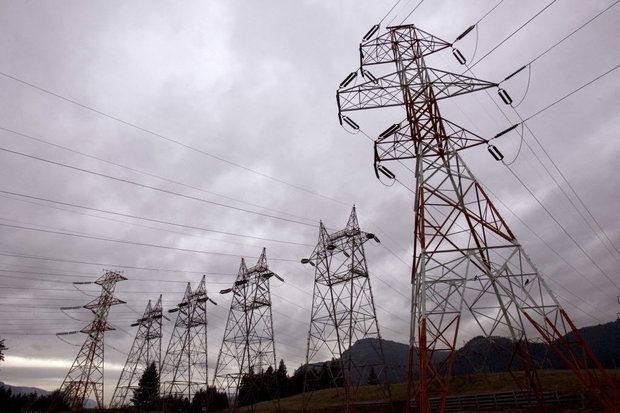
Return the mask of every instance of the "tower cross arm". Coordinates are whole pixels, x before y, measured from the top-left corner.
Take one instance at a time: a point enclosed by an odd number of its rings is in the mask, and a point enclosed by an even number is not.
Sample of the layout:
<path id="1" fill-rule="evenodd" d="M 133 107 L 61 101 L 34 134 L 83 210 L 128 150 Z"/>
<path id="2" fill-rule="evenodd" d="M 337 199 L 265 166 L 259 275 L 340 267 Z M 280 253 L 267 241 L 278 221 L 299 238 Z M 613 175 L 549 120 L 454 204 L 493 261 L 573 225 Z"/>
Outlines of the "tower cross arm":
<path id="1" fill-rule="evenodd" d="M 416 65 L 409 65 L 405 69 L 349 87 L 338 90 L 337 95 L 339 113 L 365 109 L 383 108 L 405 105 L 403 90 L 407 90 L 413 97 L 422 96 L 428 88 L 433 88 L 434 100 L 440 100 L 487 89 L 497 87 L 496 83 L 433 68 L 427 68 L 421 71 Z"/>
<path id="2" fill-rule="evenodd" d="M 400 58 L 403 61 L 412 61 L 432 54 L 443 50 L 452 46 L 452 44 L 411 25 L 401 26 L 396 39 L 392 39 L 392 35 L 389 31 L 378 37 L 365 41 L 360 44 L 360 61 L 361 67 L 396 62 L 393 51 L 395 43 L 404 43 L 412 45 L 403 52 Z M 410 41 L 414 37 L 415 41 Z"/>

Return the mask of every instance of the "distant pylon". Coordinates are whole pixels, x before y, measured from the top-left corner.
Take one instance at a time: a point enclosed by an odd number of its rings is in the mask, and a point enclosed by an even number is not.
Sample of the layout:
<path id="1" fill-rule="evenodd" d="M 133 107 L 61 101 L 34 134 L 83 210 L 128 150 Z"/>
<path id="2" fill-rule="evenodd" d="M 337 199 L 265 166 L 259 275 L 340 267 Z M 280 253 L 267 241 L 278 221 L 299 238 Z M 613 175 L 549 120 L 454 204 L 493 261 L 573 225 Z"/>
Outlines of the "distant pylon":
<path id="1" fill-rule="evenodd" d="M 543 339 L 608 412 L 619 412 L 620 396 L 617 387 L 557 300 L 480 184 L 464 162 L 459 151 L 484 144 L 497 161 L 504 157 L 490 141 L 514 129 L 516 125 L 486 139 L 447 120 L 441 114 L 439 101 L 486 89 L 497 88 L 499 96 L 507 105 L 513 102 L 507 92 L 495 83 L 427 66 L 426 57 L 451 48 L 454 56 L 464 65 L 465 59 L 453 45 L 412 25 L 387 27 L 387 32 L 377 36 L 378 26 L 373 27 L 360 46 L 360 79 L 354 71 L 341 83 L 337 95 L 340 123 L 359 130 L 359 125 L 346 115 L 363 109 L 403 107 L 406 118 L 388 128 L 374 141 L 375 173 L 393 181 L 396 175 L 381 162 L 413 160 L 415 176 L 414 225 L 414 254 L 411 278 L 412 296 L 407 409 L 426 412 L 445 411 L 459 331 L 482 333 L 486 337 L 500 335 L 512 338 L 515 357 L 506 356 L 507 366 L 517 384 L 543 404 L 543 396 L 528 338 L 537 335 Z M 439 399 L 431 409 L 429 392 L 432 387 L 438 391 Z"/>
<path id="2" fill-rule="evenodd" d="M 110 408 L 119 408 L 130 405 L 131 399 L 133 395 L 131 391 L 137 388 L 138 382 L 147 367 L 154 362 L 159 373 L 161 361 L 162 313 L 162 296 L 160 295 L 154 307 L 151 307 L 151 300 L 148 301 L 146 308 L 142 317 L 130 326 L 138 326 L 135 338 L 111 400 Z"/>
<path id="3" fill-rule="evenodd" d="M 280 276 L 269 270 L 265 251 L 264 247 L 255 267 L 247 268 L 242 257 L 237 277 L 232 287 L 221 291 L 221 294 L 232 293 L 232 300 L 213 380 L 213 386 L 219 391 L 225 392 L 229 396 L 230 404 L 235 407 L 241 402 L 248 406 L 249 411 L 253 411 L 257 396 L 255 384 L 250 376 L 254 374 L 264 373 L 270 366 L 275 370 L 277 368 L 275 342 L 272 318 L 272 304 L 270 294 L 270 278 L 275 277 L 283 282 Z M 247 394 L 243 394 L 245 401 L 238 400 L 240 383 L 245 375 L 248 381 Z M 279 409 L 279 394 L 272 394 L 276 403 L 276 409 Z M 266 383 L 272 390 L 278 385 L 273 374 L 274 383 Z"/>
<path id="4" fill-rule="evenodd" d="M 320 379 L 320 370 L 316 363 L 334 358 L 338 367 L 331 366 L 327 369 L 331 387 L 342 387 L 344 391 L 343 410 L 348 413 L 353 410 L 357 389 L 365 383 L 372 369 L 382 383 L 383 397 L 390 401 L 391 395 L 388 380 L 382 341 L 379 329 L 364 248 L 364 244 L 370 240 L 379 241 L 376 235 L 360 231 L 355 207 L 353 207 L 345 229 L 329 234 L 321 221 L 319 228 L 319 237 L 318 242 L 310 258 L 303 259 L 302 263 L 312 265 L 315 269 L 313 300 L 307 346 L 303 407 L 305 411 Z M 353 359 L 352 351 L 348 351 L 358 340 L 373 338 L 379 339 L 373 349 L 374 353 L 372 362 L 362 362 Z"/>
<path id="5" fill-rule="evenodd" d="M 94 282 L 101 286 L 102 290 L 98 298 L 82 307 L 92 311 L 95 317 L 93 321 L 80 332 L 88 334 L 78 354 L 62 384 L 60 390 L 67 396 L 70 406 L 77 409 L 82 408 L 86 400 L 93 395 L 99 409 L 104 408 L 104 389 L 103 385 L 104 371 L 104 331 L 115 330 L 106 322 L 111 305 L 124 304 L 125 302 L 113 296 L 116 283 L 127 279 L 118 272 L 112 271 L 107 271 Z"/>
<path id="6" fill-rule="evenodd" d="M 174 328 L 161 368 L 161 396 L 177 396 L 186 398 L 191 402 L 194 395 L 200 390 L 207 389 L 208 379 L 207 326 L 207 302 L 216 303 L 208 297 L 206 287 L 204 275 L 198 287 L 193 293 L 189 282 L 187 286 L 182 302 L 178 304 L 176 308 L 169 310 L 170 313 L 178 312 Z"/>

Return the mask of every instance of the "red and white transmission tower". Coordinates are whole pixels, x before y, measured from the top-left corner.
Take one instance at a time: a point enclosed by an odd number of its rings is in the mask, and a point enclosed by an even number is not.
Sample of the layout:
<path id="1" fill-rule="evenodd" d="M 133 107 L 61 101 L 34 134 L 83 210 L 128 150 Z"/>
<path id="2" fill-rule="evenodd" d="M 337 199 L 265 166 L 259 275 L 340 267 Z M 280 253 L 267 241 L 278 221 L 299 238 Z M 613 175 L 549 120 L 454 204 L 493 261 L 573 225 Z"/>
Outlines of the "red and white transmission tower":
<path id="1" fill-rule="evenodd" d="M 161 396 L 176 396 L 186 398 L 192 403 L 192 398 L 198 391 L 207 389 L 208 381 L 207 323 L 207 302 L 216 303 L 208 297 L 204 275 L 198 287 L 193 293 L 189 282 L 187 285 L 185 293 L 181 303 L 175 308 L 167 310 L 171 313 L 178 312 L 174 328 L 161 368 L 160 378 Z"/>
<path id="2" fill-rule="evenodd" d="M 127 279 L 118 272 L 108 271 L 94 282 L 102 287 L 101 296 L 82 307 L 92 311 L 95 317 L 93 321 L 80 332 L 88 334 L 78 354 L 62 384 L 60 389 L 67 397 L 71 408 L 81 409 L 88 398 L 94 395 L 98 408 L 102 409 L 104 405 L 104 389 L 103 385 L 104 373 L 104 331 L 115 330 L 107 321 L 108 314 L 111 306 L 126 303 L 114 296 L 114 290 L 117 282 Z"/>
<path id="3" fill-rule="evenodd" d="M 138 387 L 138 382 L 145 370 L 154 362 L 159 372 L 161 360 L 162 314 L 162 296 L 160 295 L 155 305 L 151 307 L 151 300 L 149 300 L 145 309 L 143 316 L 130 326 L 138 326 L 135 338 L 127 358 L 111 400 L 110 408 L 120 408 L 130 405 L 131 398 L 133 395 L 131 391 Z"/>
<path id="4" fill-rule="evenodd" d="M 620 405 L 618 389 L 580 334 L 483 189 L 461 158 L 459 151 L 485 143 L 496 158 L 500 155 L 489 141 L 443 118 L 438 104 L 440 100 L 499 86 L 498 84 L 426 66 L 425 57 L 449 48 L 453 45 L 411 25 L 389 27 L 380 37 L 377 25 L 366 35 L 360 47 L 362 81 L 355 83 L 358 72 L 353 72 L 341 83 L 337 95 L 340 122 L 356 129 L 359 125 L 343 113 L 372 108 L 405 107 L 406 118 L 380 134 L 375 143 L 375 172 L 392 179 L 395 175 L 380 162 L 413 159 L 415 163 L 415 238 L 413 264 L 408 400 L 408 407 L 430 413 L 429 390 L 432 386 L 440 390 L 437 411 L 444 411 L 459 330 L 478 331 L 487 337 L 505 335 L 513 339 L 522 374 L 512 373 L 521 387 L 535 396 L 542 403 L 542 391 L 528 346 L 528 335 L 538 334 L 609 412 L 617 412 Z M 386 74 L 372 74 L 368 69 L 385 71 L 386 65 L 395 65 L 396 71 L 388 69 Z M 441 352 L 448 355 L 441 363 L 432 362 Z M 506 102 L 511 100 L 501 88 L 500 96 Z M 418 358 L 419 366 L 414 373 L 414 358 Z"/>
<path id="5" fill-rule="evenodd" d="M 223 294 L 232 293 L 232 299 L 229 313 L 213 379 L 213 386 L 219 391 L 224 392 L 228 395 L 231 406 L 246 405 L 249 411 L 253 411 L 261 385 L 266 385 L 270 389 L 275 389 L 278 383 L 255 383 L 253 375 L 263 373 L 271 366 L 275 371 L 277 363 L 272 315 L 272 303 L 270 293 L 270 279 L 274 277 L 281 281 L 285 280 L 270 270 L 267 261 L 265 247 L 262 252 L 255 266 L 247 268 L 242 257 L 237 277 L 232 287 L 219 292 Z M 245 375 L 247 387 L 242 395 L 239 391 Z M 279 412 L 279 394 L 272 394 L 276 407 Z M 263 380 L 275 379 L 275 374 Z"/>
<path id="6" fill-rule="evenodd" d="M 312 265 L 315 269 L 313 299 L 307 345 L 303 408 L 307 409 L 313 393 L 321 379 L 317 362 L 324 361 L 328 357 L 336 361 L 327 370 L 331 387 L 344 387 L 343 408 L 346 413 L 352 411 L 359 385 L 364 385 L 372 369 L 381 381 L 385 399 L 391 399 L 383 348 L 370 281 L 364 247 L 365 242 L 373 239 L 378 242 L 378 238 L 373 234 L 360 231 L 355 207 L 353 207 L 345 229 L 329 234 L 321 221 L 318 242 L 311 256 L 302 260 L 302 263 Z M 379 339 L 372 346 L 371 362 L 356 360 L 351 349 L 356 342 L 368 338 Z"/>

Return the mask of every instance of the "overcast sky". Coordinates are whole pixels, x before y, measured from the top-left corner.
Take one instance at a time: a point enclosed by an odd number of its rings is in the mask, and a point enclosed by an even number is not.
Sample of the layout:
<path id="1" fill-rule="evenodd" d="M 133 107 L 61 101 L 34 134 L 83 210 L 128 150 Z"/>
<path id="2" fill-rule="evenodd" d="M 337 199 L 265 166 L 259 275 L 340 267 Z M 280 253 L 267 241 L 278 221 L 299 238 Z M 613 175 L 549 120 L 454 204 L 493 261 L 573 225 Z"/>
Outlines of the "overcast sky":
<path id="1" fill-rule="evenodd" d="M 107 268 L 123 270 L 128 280 L 117 285 L 116 293 L 128 304 L 111 308 L 110 321 L 120 328 L 106 335 L 106 398 L 110 397 L 135 333 L 129 325 L 148 302 L 163 292 L 166 309 L 180 301 L 187 280 L 195 286 L 204 272 L 217 307 L 209 308 L 210 366 L 214 368 L 230 300 L 216 292 L 231 284 L 242 256 L 252 265 L 265 245 L 271 269 L 286 279 L 271 283 L 277 352 L 293 371 L 304 359 L 314 273 L 298 261 L 312 252 L 320 218 L 331 229 L 344 227 L 352 204 L 356 204 L 362 229 L 379 234 L 383 245 L 367 244 L 368 261 L 383 337 L 408 342 L 409 276 L 412 248 L 412 194 L 398 184 L 388 188 L 375 179 L 372 167 L 372 144 L 361 135 L 351 135 L 338 126 L 335 90 L 345 76 L 358 68 L 358 45 L 365 32 L 383 17 L 394 1 L 262 1 L 56 1 L 0 2 L 0 147 L 210 201 L 197 201 L 0 151 L 0 190 L 193 226 L 288 242 L 269 241 L 182 228 L 6 195 L 0 197 L 0 336 L 9 348 L 5 362 L 0 365 L 0 381 L 51 389 L 59 387 L 84 335 L 66 336 L 73 345 L 60 341 L 54 333 L 81 329 L 91 314 L 85 310 L 63 314 L 57 307 L 84 304 L 98 294 L 96 286 L 73 287 L 69 282 L 95 279 Z M 614 320 L 619 311 L 618 290 L 607 278 L 618 281 L 620 257 L 602 234 L 595 235 L 538 162 L 553 171 L 550 162 L 528 133 L 523 148 L 513 168 L 568 233 L 569 237 L 516 179 L 481 146 L 463 154 L 473 172 L 491 190 L 497 206 L 579 327 Z M 620 73 L 615 71 L 527 123 L 616 246 L 620 246 L 620 181 L 617 174 L 620 145 L 617 137 L 620 114 Z M 532 65 L 529 91 L 518 110 L 525 117 L 620 63 L 620 6 L 616 6 Z M 499 81 L 608 6 L 612 1 L 560 0 L 477 65 L 474 73 L 484 80 Z M 495 1 L 426 1 L 407 20 L 449 42 L 493 7 Z M 479 25 L 476 59 L 480 58 L 544 6 L 540 1 L 506 0 Z M 510 125 L 484 92 L 446 103 L 444 115 L 483 136 L 491 136 Z M 117 243 L 28 230 L 16 226 L 101 237 L 178 248 L 232 254 L 220 255 Z M 369 112 L 351 115 L 372 137 L 387 126 Z M 517 101 L 526 92 L 526 70 L 505 86 Z M 515 156 L 519 141 L 514 133 L 496 143 L 509 160 Z M 463 72 L 448 49 L 433 62 L 441 69 Z M 160 135 L 149 133 L 44 92 L 24 81 Z M 466 57 L 473 55 L 477 36 L 473 33 L 458 45 Z M 418 2 L 403 0 L 395 10 L 399 23 Z M 152 175 L 142 174 L 49 145 L 59 145 Z M 399 178 L 412 187 L 413 176 L 399 170 Z M 167 322 L 163 346 L 167 345 L 173 323 Z M 463 331 L 459 343 L 475 335 L 477 331 Z M 184 144 L 212 155 L 187 149 Z"/>

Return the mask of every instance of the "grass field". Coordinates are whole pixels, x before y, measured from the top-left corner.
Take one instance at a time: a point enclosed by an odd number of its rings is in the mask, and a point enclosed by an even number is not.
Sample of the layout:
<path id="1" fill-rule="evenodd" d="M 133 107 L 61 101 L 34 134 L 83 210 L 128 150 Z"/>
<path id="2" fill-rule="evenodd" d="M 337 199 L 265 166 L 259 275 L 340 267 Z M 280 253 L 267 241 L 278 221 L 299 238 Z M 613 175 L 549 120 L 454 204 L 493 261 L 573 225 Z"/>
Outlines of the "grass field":
<path id="1" fill-rule="evenodd" d="M 453 379 L 451 389 L 451 395 L 465 395 L 491 393 L 515 390 L 516 386 L 514 381 L 508 373 L 489 373 L 458 376 Z M 563 392 L 579 391 L 583 388 L 576 377 L 569 370 L 542 370 L 538 372 L 544 390 L 557 390 Z M 339 389 L 330 389 L 314 392 L 311 397 L 309 405 L 313 411 L 338 411 L 343 399 L 343 391 Z M 356 402 L 362 404 L 387 400 L 381 386 L 364 386 L 359 388 L 355 396 Z M 303 396 L 297 395 L 280 400 L 280 412 L 285 413 L 301 412 Z M 393 400 L 402 405 L 406 398 L 406 383 L 399 383 L 390 386 Z M 565 413 L 574 412 L 587 413 L 599 411 L 577 407 L 564 406 L 548 409 L 549 412 Z M 273 402 L 264 402 L 255 405 L 257 413 L 268 413 L 277 411 Z M 620 370 L 607 370 L 617 383 L 620 383 Z M 531 411 L 527 409 L 502 409 L 501 413 L 517 413 Z M 369 410 L 363 409 L 365 411 L 381 411 L 376 409 Z M 484 410 L 488 413 L 493 410 Z M 242 413 L 245 409 L 239 409 Z M 400 412 L 400 408 L 395 411 Z"/>

